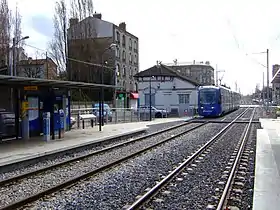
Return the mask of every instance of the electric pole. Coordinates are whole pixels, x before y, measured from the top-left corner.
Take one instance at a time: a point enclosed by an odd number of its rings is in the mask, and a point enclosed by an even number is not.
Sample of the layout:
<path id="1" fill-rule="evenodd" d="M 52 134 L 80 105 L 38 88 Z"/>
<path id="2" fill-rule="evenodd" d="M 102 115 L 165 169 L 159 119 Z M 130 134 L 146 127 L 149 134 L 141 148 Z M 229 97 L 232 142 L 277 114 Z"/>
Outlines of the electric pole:
<path id="1" fill-rule="evenodd" d="M 269 98 L 269 49 L 267 49 L 267 110 L 268 112 Z"/>
<path id="2" fill-rule="evenodd" d="M 265 89 L 264 90 L 265 86 L 265 81 L 264 77 L 265 73 L 263 71 L 263 82 L 262 95 L 263 105 L 265 105 L 265 99 L 264 95 Z"/>

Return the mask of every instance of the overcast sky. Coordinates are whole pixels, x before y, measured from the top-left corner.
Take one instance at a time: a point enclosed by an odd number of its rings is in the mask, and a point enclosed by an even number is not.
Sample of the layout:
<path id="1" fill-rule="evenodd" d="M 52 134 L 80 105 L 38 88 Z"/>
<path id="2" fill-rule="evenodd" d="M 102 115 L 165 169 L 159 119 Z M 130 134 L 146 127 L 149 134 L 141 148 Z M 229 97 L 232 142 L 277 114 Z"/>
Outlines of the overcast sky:
<path id="1" fill-rule="evenodd" d="M 94 0 L 94 10 L 102 13 L 103 19 L 118 24 L 124 20 L 127 24 L 127 30 L 139 38 L 139 47 L 140 71 L 155 65 L 157 60 L 170 64 L 176 58 L 178 62 L 203 61 L 209 61 L 215 69 L 218 64 L 218 69 L 226 71 L 220 74 L 224 82 L 234 88 L 236 80 L 243 94 L 252 92 L 257 83 L 262 84 L 262 72 L 267 70 L 262 65 L 266 65 L 266 54 L 251 54 L 254 53 L 263 52 L 270 48 L 270 79 L 271 75 L 272 64 L 280 63 L 280 0 L 174 0 L 170 1 L 162 0 Z M 53 28 L 52 20 L 55 0 L 8 0 L 11 9 L 15 9 L 16 1 L 23 18 L 22 23 L 23 36 L 27 35 L 31 38 L 25 43 L 47 51 L 47 42 L 52 38 Z M 29 56 L 34 56 L 34 49 L 26 47 Z"/>

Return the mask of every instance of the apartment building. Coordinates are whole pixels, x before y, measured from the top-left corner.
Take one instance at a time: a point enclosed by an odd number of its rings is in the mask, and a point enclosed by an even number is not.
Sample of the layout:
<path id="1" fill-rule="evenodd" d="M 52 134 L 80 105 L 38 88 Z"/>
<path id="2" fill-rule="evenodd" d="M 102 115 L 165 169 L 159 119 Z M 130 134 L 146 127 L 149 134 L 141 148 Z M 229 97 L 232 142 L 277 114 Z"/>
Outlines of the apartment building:
<path id="1" fill-rule="evenodd" d="M 102 14 L 95 14 L 83 20 L 73 19 L 70 20 L 70 27 L 68 30 L 68 55 L 69 59 L 68 64 L 69 79 L 72 80 L 100 83 L 100 73 L 104 68 L 104 84 L 112 84 L 124 87 L 110 93 L 110 91 L 106 92 L 105 99 L 113 101 L 114 105 L 128 107 L 130 106 L 130 99 L 135 99 L 135 94 L 131 94 L 137 91 L 137 82 L 133 76 L 139 72 L 139 59 L 138 38 L 127 30 L 125 22 L 120 23 L 119 25 L 106 21 L 102 19 Z M 116 95 L 119 91 L 125 96 L 121 102 L 117 103 Z M 80 61 L 97 64 L 95 65 L 89 65 Z M 112 44 L 117 45 L 111 48 Z M 99 65 L 104 64 L 103 68 Z M 93 100 L 97 99 L 96 95 Z"/>
<path id="2" fill-rule="evenodd" d="M 214 68 L 211 66 L 209 61 L 203 62 L 198 62 L 194 61 L 189 63 L 177 63 L 175 60 L 174 64 L 166 64 L 174 70 L 176 71 L 183 76 L 188 77 L 200 84 L 203 85 L 215 85 L 214 72 Z"/>

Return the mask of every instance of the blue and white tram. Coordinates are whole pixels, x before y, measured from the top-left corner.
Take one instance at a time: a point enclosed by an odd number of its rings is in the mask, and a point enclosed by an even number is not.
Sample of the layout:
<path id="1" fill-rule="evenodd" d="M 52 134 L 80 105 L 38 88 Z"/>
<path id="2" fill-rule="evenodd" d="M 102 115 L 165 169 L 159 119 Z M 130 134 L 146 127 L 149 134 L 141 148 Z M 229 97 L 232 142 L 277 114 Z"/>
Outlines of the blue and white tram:
<path id="1" fill-rule="evenodd" d="M 198 95 L 198 112 L 200 116 L 209 117 L 213 117 L 220 116 L 227 113 L 235 110 L 239 108 L 240 104 L 240 98 L 241 98 L 240 94 L 236 92 L 222 86 L 216 87 L 218 86 L 202 86 L 199 88 Z"/>

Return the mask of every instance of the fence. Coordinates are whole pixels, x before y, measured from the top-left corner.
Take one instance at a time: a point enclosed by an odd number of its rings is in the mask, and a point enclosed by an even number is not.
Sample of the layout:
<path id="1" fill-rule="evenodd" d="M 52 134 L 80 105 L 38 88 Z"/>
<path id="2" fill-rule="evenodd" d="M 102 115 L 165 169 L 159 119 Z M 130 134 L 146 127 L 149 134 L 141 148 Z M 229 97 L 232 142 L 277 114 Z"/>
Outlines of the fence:
<path id="1" fill-rule="evenodd" d="M 134 109 L 128 108 L 130 109 L 120 108 L 114 108 L 116 109 L 111 109 L 108 115 L 105 109 L 104 112 L 104 123 L 107 124 L 128 123 L 129 122 L 147 121 L 150 120 L 150 110 L 148 109 Z M 71 109 L 71 113 L 72 121 L 76 122 L 72 125 L 72 129 L 82 128 L 85 127 L 89 127 L 93 125 L 97 125 L 99 122 L 99 109 L 87 108 L 82 108 L 78 109 Z M 152 120 L 156 118 L 164 118 L 168 117 L 168 113 L 165 111 L 160 114 L 157 113 L 159 112 L 152 111 Z"/>

